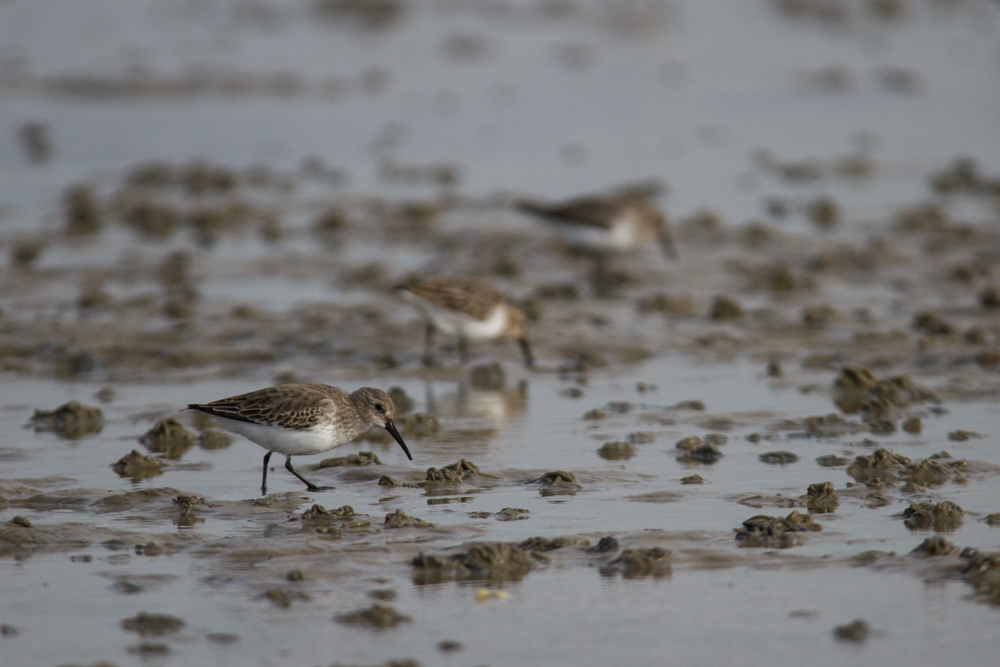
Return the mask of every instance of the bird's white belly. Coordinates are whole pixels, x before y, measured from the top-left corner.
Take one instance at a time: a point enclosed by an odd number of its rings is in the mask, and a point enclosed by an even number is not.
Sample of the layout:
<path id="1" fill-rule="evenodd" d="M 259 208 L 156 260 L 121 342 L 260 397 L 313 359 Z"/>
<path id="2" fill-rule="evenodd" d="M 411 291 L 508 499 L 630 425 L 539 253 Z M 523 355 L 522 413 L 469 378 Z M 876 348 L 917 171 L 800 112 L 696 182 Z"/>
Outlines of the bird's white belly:
<path id="1" fill-rule="evenodd" d="M 587 248 L 610 250 L 628 250 L 634 248 L 638 241 L 632 221 L 622 215 L 609 229 L 600 228 L 588 225 L 567 223 L 556 223 L 555 228 L 564 241 L 573 246 Z"/>
<path id="2" fill-rule="evenodd" d="M 235 420 L 218 419 L 221 426 L 225 429 L 243 436 L 268 450 L 286 455 L 307 455 L 323 452 L 342 444 L 334 435 L 331 425 L 327 424 L 312 427 L 304 430 L 286 429 L 276 426 L 270 426 Z"/>
<path id="3" fill-rule="evenodd" d="M 425 306 L 427 314 L 434 323 L 442 332 L 454 335 L 464 336 L 473 340 L 490 340 L 499 337 L 507 326 L 507 309 L 505 305 L 501 304 L 494 308 L 490 315 L 485 320 L 478 320 L 462 313 L 431 306 Z"/>

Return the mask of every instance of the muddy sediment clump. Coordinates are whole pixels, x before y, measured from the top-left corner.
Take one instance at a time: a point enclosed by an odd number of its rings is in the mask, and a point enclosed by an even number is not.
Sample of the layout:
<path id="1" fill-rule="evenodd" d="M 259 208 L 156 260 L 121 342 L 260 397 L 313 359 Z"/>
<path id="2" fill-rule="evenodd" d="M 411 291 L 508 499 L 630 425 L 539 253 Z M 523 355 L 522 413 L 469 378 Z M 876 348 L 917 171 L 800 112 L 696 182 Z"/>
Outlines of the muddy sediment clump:
<path id="1" fill-rule="evenodd" d="M 150 455 L 145 455 L 134 449 L 129 453 L 121 458 L 110 467 L 121 477 L 128 477 L 135 483 L 162 474 L 166 463 L 161 458 Z"/>
<path id="2" fill-rule="evenodd" d="M 375 629 L 388 629 L 412 620 L 410 616 L 400 613 L 390 605 L 375 603 L 369 607 L 343 614 L 335 615 L 334 621 L 344 624 L 368 626 Z"/>
<path id="3" fill-rule="evenodd" d="M 937 532 L 947 532 L 954 531 L 963 524 L 963 509 L 954 503 L 949 501 L 943 501 L 936 504 L 928 502 L 919 502 L 913 503 L 903 511 L 901 515 L 904 519 L 904 523 L 910 530 L 928 530 L 932 529 Z"/>
<path id="4" fill-rule="evenodd" d="M 991 604 L 1000 606 L 1000 553 L 991 553 L 975 554 L 970 557 L 968 563 L 962 568 L 962 576 L 975 589 L 977 594 Z"/>
<path id="5" fill-rule="evenodd" d="M 902 375 L 881 379 L 868 369 L 851 366 L 844 366 L 834 383 L 833 390 L 833 399 L 836 406 L 848 414 L 859 413 L 871 432 L 877 434 L 887 434 L 895 432 L 897 422 L 905 416 L 905 410 L 913 405 L 928 402 L 940 402 L 935 393 L 919 386 L 907 375 Z"/>
<path id="6" fill-rule="evenodd" d="M 51 431 L 67 439 L 77 439 L 87 435 L 97 434 L 102 431 L 104 424 L 103 412 L 100 408 L 84 406 L 73 399 L 51 411 L 36 409 L 31 419 L 35 432 Z"/>
<path id="7" fill-rule="evenodd" d="M 176 419 L 171 416 L 157 421 L 154 426 L 138 439 L 140 443 L 146 446 L 149 451 L 156 453 L 163 453 L 167 459 L 179 459 L 194 445 L 195 435 L 187 429 Z"/>
<path id="8" fill-rule="evenodd" d="M 619 441 L 605 442 L 597 451 L 598 455 L 605 460 L 626 460 L 632 458 L 637 452 L 636 446 L 628 442 Z"/>
<path id="9" fill-rule="evenodd" d="M 410 562 L 414 568 L 413 579 L 416 584 L 430 584 L 448 581 L 485 580 L 499 582 L 520 580 L 540 562 L 545 562 L 545 557 L 536 552 L 526 550 L 511 544 L 499 542 L 479 542 L 470 544 L 466 551 L 450 555 L 420 554 Z"/>
<path id="10" fill-rule="evenodd" d="M 712 464 L 719 460 L 723 455 L 715 441 L 704 441 L 700 436 L 689 436 L 680 440 L 675 444 L 675 448 L 678 452 L 677 457 L 678 461 L 707 464 Z"/>
<path id="11" fill-rule="evenodd" d="M 910 552 L 913 555 L 921 557 L 929 557 L 944 556 L 958 554 L 961 550 L 959 546 L 955 545 L 940 535 L 935 535 L 925 539 L 924 541 Z"/>
<path id="12" fill-rule="evenodd" d="M 785 517 L 773 517 L 765 515 L 757 515 L 743 522 L 741 527 L 735 529 L 735 538 L 741 547 L 789 548 L 800 543 L 802 533 L 822 530 L 822 526 L 813 520 L 811 516 L 801 514 L 797 511 L 793 511 Z"/>
<path id="13" fill-rule="evenodd" d="M 386 514 L 384 522 L 384 527 L 390 529 L 414 527 L 419 528 L 433 527 L 434 524 L 418 518 L 407 515 L 400 509 L 396 509 L 394 512 Z"/>
<path id="14" fill-rule="evenodd" d="M 537 478 L 530 480 L 529 483 L 537 483 L 543 485 L 540 492 L 542 496 L 564 495 L 574 495 L 583 488 L 573 473 L 564 471 L 550 471 Z"/>
<path id="15" fill-rule="evenodd" d="M 617 557 L 600 569 L 601 576 L 612 576 L 619 573 L 625 578 L 630 579 L 651 576 L 656 578 L 667 577 L 671 575 L 671 562 L 672 554 L 670 550 L 659 547 L 624 549 Z"/>
<path id="16" fill-rule="evenodd" d="M 839 503 L 839 495 L 830 481 L 825 482 L 810 484 L 807 490 L 807 508 L 810 512 L 817 513 L 830 513 L 835 511 Z"/>
<path id="17" fill-rule="evenodd" d="M 321 460 L 318 466 L 319 468 L 336 467 L 378 465 L 382 465 L 381 461 L 375 453 L 368 451 L 359 451 L 358 453 L 337 457 L 332 457 Z"/>
<path id="18" fill-rule="evenodd" d="M 474 463 L 463 458 L 456 462 L 442 467 L 440 469 L 431 467 L 427 470 L 426 477 L 426 482 L 460 482 L 471 476 L 481 474 L 480 468 Z"/>

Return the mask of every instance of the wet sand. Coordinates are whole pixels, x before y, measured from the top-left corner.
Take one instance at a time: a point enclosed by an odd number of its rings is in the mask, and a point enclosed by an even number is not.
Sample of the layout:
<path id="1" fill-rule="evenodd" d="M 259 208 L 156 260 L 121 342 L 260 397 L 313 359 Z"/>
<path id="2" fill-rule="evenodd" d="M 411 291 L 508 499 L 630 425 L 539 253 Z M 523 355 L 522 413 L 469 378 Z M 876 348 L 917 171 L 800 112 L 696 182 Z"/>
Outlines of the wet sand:
<path id="1" fill-rule="evenodd" d="M 33 34 L 33 12 L 18 2 L 2 10 L 25 26 L 24 63 L 7 63 L 0 90 L 18 121 L 5 119 L 0 157 L 0 643 L 11 664 L 993 664 L 1000 618 L 1000 139 L 987 109 L 997 107 L 999 9 L 993 3 L 465 4 L 453 16 L 442 8 L 319 3 L 299 9 L 209 5 L 120 23 L 150 30 L 146 55 L 130 53 L 120 37 L 104 48 L 72 44 L 94 60 L 68 70 L 55 38 L 73 22 Z M 412 464 L 383 430 L 316 457 L 296 457 L 296 469 L 316 483 L 336 487 L 311 494 L 278 464 L 268 476 L 270 495 L 259 497 L 261 448 L 179 408 L 287 380 L 391 388 Z M 453 340 L 440 336 L 436 367 L 422 365 L 423 323 L 391 286 L 409 279 L 467 272 L 491 279 L 530 315 L 537 369 L 525 370 L 515 343 L 473 344 L 463 367 Z M 641 190 L 671 215 L 679 259 L 666 262 L 655 248 L 611 257 L 605 265 L 567 247 L 512 205 L 515 195 L 554 198 L 597 189 Z M 732 71 L 707 55 L 701 38 L 727 36 L 724 56 L 773 40 Z M 617 123 L 615 95 L 632 94 L 632 123 Z M 96 10 L 77 9 L 94 31 L 108 30 Z"/>

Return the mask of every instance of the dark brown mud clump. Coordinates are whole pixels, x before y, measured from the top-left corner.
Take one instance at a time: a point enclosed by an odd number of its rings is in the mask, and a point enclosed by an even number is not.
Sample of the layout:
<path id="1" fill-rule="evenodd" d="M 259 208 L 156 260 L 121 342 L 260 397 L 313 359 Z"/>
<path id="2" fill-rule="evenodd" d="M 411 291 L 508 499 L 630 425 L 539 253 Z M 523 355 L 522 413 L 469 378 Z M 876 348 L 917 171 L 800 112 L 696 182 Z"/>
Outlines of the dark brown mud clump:
<path id="1" fill-rule="evenodd" d="M 949 501 L 943 501 L 936 504 L 925 502 L 912 503 L 902 514 L 906 526 L 912 530 L 927 530 L 932 529 L 938 532 L 950 532 L 961 526 L 963 522 L 963 510 L 956 504 Z"/>
<path id="2" fill-rule="evenodd" d="M 480 468 L 475 464 L 463 458 L 456 462 L 442 467 L 441 469 L 433 468 L 427 469 L 426 479 L 430 482 L 459 482 L 464 480 L 471 475 L 480 475 Z"/>
<path id="3" fill-rule="evenodd" d="M 867 485 L 892 484 L 899 480 L 895 472 L 911 463 L 910 459 L 904 456 L 896 454 L 884 448 L 878 448 L 870 455 L 856 457 L 854 461 L 847 469 L 847 473 L 858 482 Z"/>
<path id="4" fill-rule="evenodd" d="M 994 605 L 1000 605 L 1000 553 L 975 554 L 963 569 L 962 573 L 967 582 L 973 586 L 978 594 L 984 597 L 986 601 Z"/>
<path id="5" fill-rule="evenodd" d="M 870 628 L 867 622 L 862 619 L 856 619 L 850 623 L 840 626 L 835 627 L 833 631 L 834 636 L 838 641 L 863 642 L 868 638 L 871 632 Z"/>
<path id="6" fill-rule="evenodd" d="M 552 471 L 544 474 L 540 477 L 532 480 L 528 483 L 538 483 L 543 486 L 540 492 L 542 496 L 564 495 L 574 495 L 584 487 L 578 483 L 577 479 L 573 473 L 564 471 Z"/>
<path id="7" fill-rule="evenodd" d="M 139 615 L 121 620 L 121 627 L 127 631 L 134 632 L 144 637 L 163 635 L 178 632 L 184 625 L 184 621 L 171 615 L 140 612 Z"/>
<path id="8" fill-rule="evenodd" d="M 607 460 L 618 460 L 629 459 L 633 457 L 637 450 L 633 444 L 621 441 L 605 442 L 598 450 L 598 455 Z"/>
<path id="9" fill-rule="evenodd" d="M 477 580 L 484 579 L 499 582 L 520 580 L 544 557 L 535 552 L 530 552 L 511 544 L 496 542 L 477 542 L 470 545 L 466 551 L 450 555 L 420 554 L 412 560 L 414 569 L 413 578 L 415 584 L 430 584 L 451 581 Z"/>
<path id="10" fill-rule="evenodd" d="M 796 454 L 786 451 L 775 451 L 761 454 L 758 457 L 760 461 L 770 464 L 784 465 L 796 462 L 800 458 Z"/>
<path id="11" fill-rule="evenodd" d="M 339 457 L 334 457 L 323 459 L 317 467 L 321 468 L 333 467 L 354 466 L 382 465 L 381 461 L 373 452 L 367 451 L 360 451 L 356 454 L 351 454 Z"/>
<path id="12" fill-rule="evenodd" d="M 681 452 L 677 456 L 678 461 L 710 464 L 714 463 L 723 456 L 715 442 L 706 442 L 697 436 L 689 436 L 682 439 L 676 443 L 675 448 Z"/>
<path id="13" fill-rule="evenodd" d="M 139 438 L 139 442 L 147 447 L 151 452 L 164 454 L 167 459 L 179 459 L 193 446 L 195 439 L 194 434 L 183 426 L 178 420 L 172 417 L 159 419 L 152 428 Z"/>
<path id="14" fill-rule="evenodd" d="M 763 515 L 757 515 L 743 522 L 742 527 L 735 529 L 735 539 L 744 547 L 788 548 L 797 545 L 801 539 L 799 533 L 810 531 L 822 531 L 822 526 L 814 521 L 811 516 L 801 514 L 797 511 L 793 511 L 786 517 L 774 517 Z"/>
<path id="15" fill-rule="evenodd" d="M 516 546 L 527 551 L 542 552 L 550 551 L 573 545 L 589 545 L 588 541 L 581 538 L 567 537 L 547 538 L 538 536 L 525 539 Z"/>
<path id="16" fill-rule="evenodd" d="M 826 481 L 827 482 L 810 484 L 807 490 L 807 507 L 810 512 L 819 513 L 827 513 L 835 511 L 839 503 L 839 495 L 835 490 L 832 482 Z"/>
<path id="17" fill-rule="evenodd" d="M 845 366 L 834 383 L 834 403 L 845 413 L 860 413 L 864 421 L 875 434 L 885 434 L 894 432 L 896 428 L 896 421 L 903 416 L 904 410 L 914 404 L 939 401 L 934 393 L 917 385 L 906 374 L 885 379 L 879 379 L 868 369 Z"/>
<path id="18" fill-rule="evenodd" d="M 165 463 L 162 459 L 151 455 L 144 455 L 134 448 L 130 453 L 124 456 L 112 465 L 112 469 L 121 477 L 128 477 L 135 483 L 162 474 Z"/>
<path id="19" fill-rule="evenodd" d="M 625 549 L 613 560 L 599 570 L 603 576 L 611 576 L 619 572 L 625 578 L 639 578 L 648 576 L 659 577 L 670 576 L 671 572 L 670 562 L 672 555 L 671 551 L 658 547 L 652 547 L 647 549 Z"/>
<path id="20" fill-rule="evenodd" d="M 911 554 L 923 557 L 929 557 L 959 554 L 960 548 L 938 534 L 925 539 L 920 545 L 911 551 Z"/>
<path id="21" fill-rule="evenodd" d="M 385 515 L 384 526 L 389 529 L 398 528 L 415 527 L 419 528 L 432 527 L 433 524 L 424 520 L 406 515 L 402 510 L 397 509 L 393 512 Z"/>
<path id="22" fill-rule="evenodd" d="M 36 409 L 31 419 L 35 432 L 51 431 L 69 439 L 77 439 L 86 435 L 100 433 L 103 428 L 103 413 L 100 408 L 85 406 L 74 400 L 66 403 L 51 411 L 47 411 Z"/>
<path id="23" fill-rule="evenodd" d="M 392 628 L 404 622 L 411 622 L 411 617 L 400 613 L 393 606 L 376 603 L 372 606 L 333 617 L 335 621 L 343 624 L 368 626 L 375 629 L 385 629 Z"/>

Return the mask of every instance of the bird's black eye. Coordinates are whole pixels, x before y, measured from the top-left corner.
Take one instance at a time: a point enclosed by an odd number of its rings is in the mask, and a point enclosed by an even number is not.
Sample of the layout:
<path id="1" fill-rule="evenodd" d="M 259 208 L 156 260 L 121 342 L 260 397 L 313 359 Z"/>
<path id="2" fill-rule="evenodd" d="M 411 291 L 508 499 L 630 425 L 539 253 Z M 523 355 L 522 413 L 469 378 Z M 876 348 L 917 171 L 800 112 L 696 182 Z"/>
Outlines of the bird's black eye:
<path id="1" fill-rule="evenodd" d="M 375 403 L 374 405 L 374 409 L 378 412 L 383 413 L 385 412 L 385 408 L 383 404 L 379 403 Z"/>

